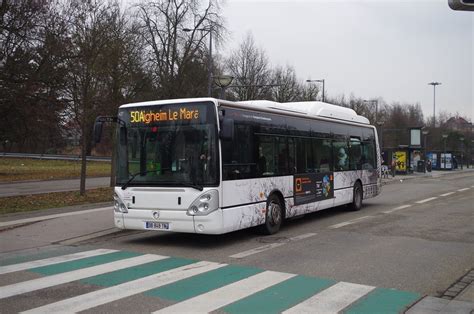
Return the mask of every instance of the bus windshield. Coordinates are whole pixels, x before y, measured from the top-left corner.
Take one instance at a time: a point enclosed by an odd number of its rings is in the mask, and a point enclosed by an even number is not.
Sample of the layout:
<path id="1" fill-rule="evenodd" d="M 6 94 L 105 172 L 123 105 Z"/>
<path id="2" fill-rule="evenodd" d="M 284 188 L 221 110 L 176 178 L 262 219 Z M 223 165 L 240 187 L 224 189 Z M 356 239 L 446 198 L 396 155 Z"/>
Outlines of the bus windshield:
<path id="1" fill-rule="evenodd" d="M 217 186 L 219 177 L 217 141 L 217 123 L 215 106 L 211 103 L 204 103 L 192 103 L 124 108 L 119 111 L 119 118 L 126 123 L 119 128 L 118 136 L 117 175 L 117 184 L 124 187 L 136 185 L 143 186 L 189 186 L 194 187 Z"/>

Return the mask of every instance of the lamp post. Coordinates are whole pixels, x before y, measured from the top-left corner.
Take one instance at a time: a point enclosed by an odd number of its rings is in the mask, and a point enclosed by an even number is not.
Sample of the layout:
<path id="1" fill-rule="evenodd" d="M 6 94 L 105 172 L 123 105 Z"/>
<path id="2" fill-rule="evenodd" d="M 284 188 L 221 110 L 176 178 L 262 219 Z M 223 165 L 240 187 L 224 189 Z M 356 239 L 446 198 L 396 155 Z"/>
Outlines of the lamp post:
<path id="1" fill-rule="evenodd" d="M 427 136 L 429 133 L 429 131 L 425 130 L 422 131 L 424 144 L 423 143 L 424 158 L 425 164 L 424 171 L 426 174 L 427 157 L 427 145 L 426 140 L 427 142 Z"/>
<path id="2" fill-rule="evenodd" d="M 442 163 L 444 163 L 444 169 L 446 169 L 446 142 L 448 135 L 446 134 L 442 134 L 442 137 L 444 141 L 444 149 L 443 156 L 445 157 L 441 159 Z"/>
<path id="3" fill-rule="evenodd" d="M 380 133 L 380 144 L 382 156 L 383 154 L 383 129 L 384 121 L 379 121 L 381 122 L 377 122 L 378 127 L 379 125 Z"/>
<path id="4" fill-rule="evenodd" d="M 460 137 L 461 145 L 461 170 L 463 170 L 463 159 L 464 155 L 463 157 L 464 149 L 464 137 Z"/>
<path id="5" fill-rule="evenodd" d="M 322 100 L 324 103 L 325 99 L 325 79 L 321 79 L 313 80 L 309 79 L 305 81 L 308 83 L 312 83 L 315 82 L 322 83 Z"/>
<path id="6" fill-rule="evenodd" d="M 371 103 L 372 105 L 375 104 L 375 122 L 377 122 L 378 118 L 378 100 L 376 99 L 372 100 L 363 100 L 364 103 Z"/>
<path id="7" fill-rule="evenodd" d="M 208 96 L 212 98 L 212 80 L 213 82 L 212 75 L 212 64 L 213 66 L 212 59 L 213 59 L 212 54 L 212 34 L 213 30 L 212 25 L 208 28 L 197 28 L 195 29 L 183 28 L 184 33 L 185 32 L 192 32 L 196 30 L 201 31 L 208 31 L 209 33 L 209 48 L 208 67 Z"/>
<path id="8" fill-rule="evenodd" d="M 433 126 L 436 126 L 435 117 L 435 94 L 436 86 L 441 85 L 441 83 L 439 82 L 431 82 L 429 83 L 428 84 L 428 85 L 432 85 L 433 87 Z"/>
<path id="9" fill-rule="evenodd" d="M 220 87 L 220 99 L 225 99 L 225 90 L 232 82 L 234 78 L 233 76 L 227 75 L 221 75 L 223 76 L 218 76 L 214 77 L 214 81 L 216 85 Z"/>

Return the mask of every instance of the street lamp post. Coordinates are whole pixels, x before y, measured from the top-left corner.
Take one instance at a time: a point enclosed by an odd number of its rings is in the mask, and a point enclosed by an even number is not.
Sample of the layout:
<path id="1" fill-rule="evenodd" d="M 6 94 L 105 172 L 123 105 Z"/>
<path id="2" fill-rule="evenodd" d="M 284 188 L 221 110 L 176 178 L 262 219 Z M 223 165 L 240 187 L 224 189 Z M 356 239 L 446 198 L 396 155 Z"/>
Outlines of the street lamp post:
<path id="1" fill-rule="evenodd" d="M 315 82 L 322 83 L 322 100 L 324 103 L 325 99 L 325 79 L 321 79 L 315 80 L 314 80 L 309 79 L 305 81 L 309 83 Z"/>
<path id="2" fill-rule="evenodd" d="M 216 85 L 220 87 L 220 99 L 225 99 L 225 91 L 227 87 L 231 84 L 234 78 L 233 76 L 227 75 L 221 75 L 223 76 L 218 76 L 214 77 L 214 81 Z"/>
<path id="3" fill-rule="evenodd" d="M 436 86 L 441 85 L 441 83 L 439 82 L 431 82 L 429 83 L 428 84 L 428 85 L 432 85 L 433 87 L 433 126 L 436 126 L 435 117 L 435 94 Z"/>
<path id="4" fill-rule="evenodd" d="M 427 157 L 427 145 L 426 140 L 427 142 L 427 136 L 429 133 L 429 131 L 425 130 L 422 131 L 424 144 L 423 143 L 424 156 L 424 160 L 425 164 L 424 171 L 426 174 Z"/>
<path id="5" fill-rule="evenodd" d="M 183 31 L 186 32 L 191 32 L 195 30 L 202 31 L 208 31 L 209 33 L 209 48 L 208 67 L 208 96 L 212 98 L 212 83 L 213 85 L 212 70 L 213 65 L 212 58 L 213 60 L 212 53 L 212 34 L 213 30 L 211 24 L 210 28 L 197 28 L 193 30 L 194 29 L 184 28 Z"/>
<path id="6" fill-rule="evenodd" d="M 444 169 L 446 169 L 446 142 L 448 135 L 446 134 L 442 134 L 442 137 L 444 141 L 444 151 L 443 149 L 444 160 L 442 157 L 442 163 L 444 163 Z"/>
<path id="7" fill-rule="evenodd" d="M 382 157 L 384 155 L 383 152 L 384 152 L 383 149 L 383 129 L 384 121 L 379 121 L 381 122 L 377 122 L 378 127 L 379 125 L 380 133 L 380 143 L 381 153 Z"/>
<path id="8" fill-rule="evenodd" d="M 463 159 L 464 155 L 463 157 L 464 149 L 464 137 L 460 137 L 461 145 L 461 170 L 463 170 Z"/>

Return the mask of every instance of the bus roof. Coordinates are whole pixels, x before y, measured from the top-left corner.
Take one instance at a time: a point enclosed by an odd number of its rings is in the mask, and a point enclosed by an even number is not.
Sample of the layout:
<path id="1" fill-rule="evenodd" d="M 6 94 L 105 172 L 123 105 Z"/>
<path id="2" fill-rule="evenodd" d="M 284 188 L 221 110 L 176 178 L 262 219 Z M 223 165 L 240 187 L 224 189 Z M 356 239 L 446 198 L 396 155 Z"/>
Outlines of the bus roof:
<path id="1" fill-rule="evenodd" d="M 147 106 L 169 104 L 210 101 L 215 103 L 220 102 L 228 106 L 243 107 L 248 109 L 265 110 L 280 112 L 283 114 L 291 114 L 304 115 L 310 117 L 319 117 L 346 121 L 369 125 L 370 123 L 368 119 L 358 114 L 352 109 L 318 101 L 292 102 L 285 103 L 263 100 L 258 100 L 234 102 L 225 100 L 221 100 L 213 98 L 187 98 L 185 99 L 180 99 L 160 100 L 125 104 L 119 107 L 121 108 Z"/>
<path id="2" fill-rule="evenodd" d="M 368 119 L 359 115 L 352 109 L 318 101 L 292 102 L 284 103 L 274 102 L 272 101 L 259 100 L 255 101 L 243 101 L 237 103 L 246 104 L 252 107 L 258 107 L 296 114 L 305 115 L 311 117 L 321 117 L 341 120 L 365 124 L 370 124 Z"/>

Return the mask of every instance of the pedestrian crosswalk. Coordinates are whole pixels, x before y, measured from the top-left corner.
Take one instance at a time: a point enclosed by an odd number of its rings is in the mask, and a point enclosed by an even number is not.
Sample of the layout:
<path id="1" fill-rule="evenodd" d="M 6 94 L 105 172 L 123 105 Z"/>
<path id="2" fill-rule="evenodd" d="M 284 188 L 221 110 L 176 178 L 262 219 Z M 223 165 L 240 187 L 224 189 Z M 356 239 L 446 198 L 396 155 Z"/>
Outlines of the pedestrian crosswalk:
<path id="1" fill-rule="evenodd" d="M 94 312 L 114 311 L 113 304 L 125 299 L 133 303 L 136 296 L 143 296 L 138 300 L 148 300 L 147 309 L 154 313 L 207 313 L 211 312 L 230 313 L 401 313 L 420 298 L 418 294 L 409 292 L 305 276 L 238 265 L 231 265 L 222 263 L 106 249 L 96 249 L 87 251 L 25 261 L 0 266 L 0 298 L 4 312 L 45 313 L 58 313 L 87 311 Z M 30 279 L 4 285 L 1 279 L 13 276 L 24 279 L 29 273 Z M 33 295 L 34 302 L 24 302 Z M 67 291 L 62 294 L 57 291 Z"/>

